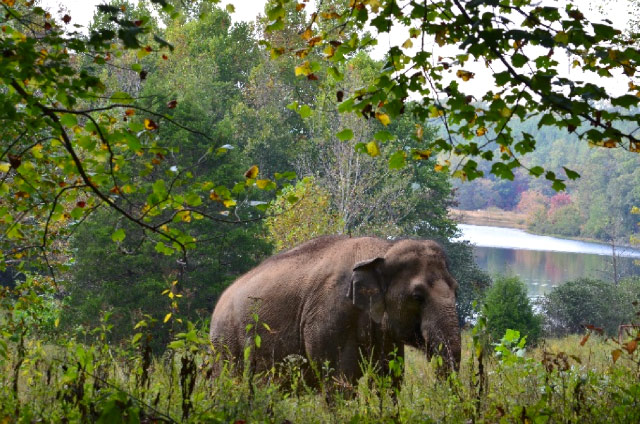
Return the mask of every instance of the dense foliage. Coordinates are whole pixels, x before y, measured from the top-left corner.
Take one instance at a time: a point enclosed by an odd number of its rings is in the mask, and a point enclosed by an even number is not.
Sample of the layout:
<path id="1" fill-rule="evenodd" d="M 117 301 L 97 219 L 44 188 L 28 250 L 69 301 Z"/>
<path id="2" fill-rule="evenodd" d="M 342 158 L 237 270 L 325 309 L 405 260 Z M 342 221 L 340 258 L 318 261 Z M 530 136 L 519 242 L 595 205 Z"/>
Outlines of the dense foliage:
<path id="1" fill-rule="evenodd" d="M 513 133 L 510 123 L 514 120 L 536 120 L 538 128 L 556 127 L 577 135 L 583 143 L 638 152 L 637 123 L 636 69 L 640 53 L 635 47 L 634 40 L 606 22 L 592 22 L 571 2 L 565 6 L 540 4 L 530 0 L 446 0 L 427 2 L 399 2 L 395 0 L 324 1 L 299 37 L 304 41 L 302 46 L 279 43 L 270 43 L 273 56 L 293 50 L 299 58 L 296 74 L 317 80 L 318 58 L 309 55 L 320 51 L 331 65 L 331 76 L 338 79 L 345 77 L 340 66 L 357 50 L 378 44 L 376 36 L 366 31 L 371 29 L 383 35 L 399 28 L 407 37 L 403 44 L 390 42 L 385 66 L 379 70 L 373 83 L 360 89 L 340 105 L 341 110 L 356 112 L 385 124 L 407 112 L 406 104 L 411 97 L 420 99 L 414 111 L 422 120 L 431 118 L 439 122 L 443 130 L 441 136 L 424 141 L 413 153 L 418 159 L 441 151 L 447 155 L 439 165 L 462 179 L 473 179 L 484 175 L 476 160 L 483 159 L 492 162 L 491 173 L 501 178 L 514 179 L 514 169 L 521 167 L 536 177 L 544 175 L 556 191 L 565 187 L 563 174 L 570 180 L 579 175 L 565 166 L 560 175 L 540 165 L 528 167 L 521 159 L 537 149 L 535 132 Z M 286 0 L 275 0 L 267 7 L 268 29 L 274 31 L 283 29 L 289 17 L 287 10 L 295 8 L 298 14 L 304 13 L 305 5 Z M 570 78 L 561 70 L 561 62 L 567 55 L 573 65 L 596 76 L 593 83 Z M 473 89 L 478 65 L 484 65 L 492 71 L 486 88 L 478 95 Z M 624 79 L 629 82 L 623 93 L 612 94 L 604 88 L 604 79 Z M 498 154 L 494 153 L 493 142 L 500 146 Z M 398 156 L 407 156 L 408 151 L 398 150 Z M 628 123 L 629 127 L 613 125 L 618 122 Z"/>
<path id="2" fill-rule="evenodd" d="M 542 317 L 534 313 L 530 300 L 527 295 L 527 289 L 524 283 L 517 277 L 501 277 L 496 279 L 487 291 L 482 314 L 487 318 L 487 327 L 493 339 L 498 341 L 508 329 L 517 330 L 523 337 L 527 336 L 527 343 L 535 345 L 542 335 Z"/>
<path id="3" fill-rule="evenodd" d="M 619 325 L 637 323 L 638 301 L 640 301 L 640 281 L 636 279 L 624 280 L 619 284 L 584 278 L 565 283 L 555 288 L 544 297 L 542 306 L 545 316 L 545 321 L 546 330 L 552 335 L 578 334 L 583 332 L 586 326 L 593 326 L 603 329 L 606 334 L 613 336 L 618 335 Z"/>

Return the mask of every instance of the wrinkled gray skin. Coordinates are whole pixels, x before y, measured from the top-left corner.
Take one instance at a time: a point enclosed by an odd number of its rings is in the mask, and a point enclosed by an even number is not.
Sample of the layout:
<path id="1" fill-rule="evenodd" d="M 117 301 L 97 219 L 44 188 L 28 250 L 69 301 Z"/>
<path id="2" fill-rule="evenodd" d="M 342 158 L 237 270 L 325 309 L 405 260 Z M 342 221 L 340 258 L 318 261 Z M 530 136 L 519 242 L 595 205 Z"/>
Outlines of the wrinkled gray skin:
<path id="1" fill-rule="evenodd" d="M 362 374 L 359 362 L 363 358 L 371 358 L 386 371 L 390 354 L 396 348 L 398 356 L 404 356 L 404 344 L 424 350 L 429 357 L 439 350 L 449 368 L 457 369 L 460 361 L 460 332 L 456 311 L 456 282 L 448 272 L 442 248 L 436 242 L 415 240 L 389 241 L 371 237 L 353 238 L 330 236 L 316 239 L 273 257 L 239 278 L 221 296 L 212 315 L 210 338 L 215 346 L 225 352 L 227 359 L 242 359 L 244 348 L 251 340 L 246 328 L 252 313 L 257 312 L 260 321 L 268 324 L 272 332 L 258 326 L 262 341 L 260 349 L 255 349 L 252 364 L 258 371 L 268 369 L 291 354 L 298 354 L 322 365 L 327 359 L 340 376 L 353 384 Z"/>

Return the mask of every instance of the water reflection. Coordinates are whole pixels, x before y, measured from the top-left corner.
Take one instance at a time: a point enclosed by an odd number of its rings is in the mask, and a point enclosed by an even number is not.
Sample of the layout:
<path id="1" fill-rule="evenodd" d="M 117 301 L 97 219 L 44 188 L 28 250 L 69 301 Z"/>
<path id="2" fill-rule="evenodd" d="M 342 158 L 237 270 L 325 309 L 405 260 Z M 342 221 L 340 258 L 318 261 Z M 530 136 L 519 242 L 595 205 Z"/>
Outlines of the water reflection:
<path id="1" fill-rule="evenodd" d="M 484 226 L 460 225 L 463 234 L 461 238 L 470 241 L 475 245 L 474 250 L 477 263 L 491 275 L 517 275 L 527 284 L 530 296 L 538 296 L 546 293 L 559 284 L 583 277 L 596 278 L 606 281 L 614 281 L 613 262 L 610 246 L 529 234 L 521 230 Z M 617 250 L 619 256 L 615 262 L 618 276 L 640 275 L 640 267 L 634 264 L 634 258 L 640 258 L 640 251 L 633 249 Z"/>
<path id="2" fill-rule="evenodd" d="M 583 277 L 597 278 L 610 282 L 613 278 L 613 263 L 611 257 L 601 255 L 527 250 L 485 247 L 475 246 L 474 251 L 477 263 L 491 275 L 518 275 L 527 285 L 531 296 L 538 296 L 550 291 L 553 287 L 568 281 Z M 619 275 L 638 275 L 639 271 L 632 258 L 618 258 L 617 268 Z"/>

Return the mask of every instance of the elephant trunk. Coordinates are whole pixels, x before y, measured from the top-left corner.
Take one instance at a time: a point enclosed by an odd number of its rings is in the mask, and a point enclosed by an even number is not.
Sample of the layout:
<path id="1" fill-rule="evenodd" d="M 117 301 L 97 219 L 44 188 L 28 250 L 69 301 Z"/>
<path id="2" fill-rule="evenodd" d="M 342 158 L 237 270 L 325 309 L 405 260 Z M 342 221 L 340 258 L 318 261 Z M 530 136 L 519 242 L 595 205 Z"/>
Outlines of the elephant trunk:
<path id="1" fill-rule="evenodd" d="M 461 359 L 461 335 L 455 308 L 452 311 L 448 309 L 443 313 L 439 314 L 437 320 L 430 320 L 423 322 L 422 329 L 422 335 L 426 343 L 426 348 L 428 359 L 435 355 L 440 355 L 443 359 L 443 363 L 448 370 L 453 370 L 458 371 Z"/>

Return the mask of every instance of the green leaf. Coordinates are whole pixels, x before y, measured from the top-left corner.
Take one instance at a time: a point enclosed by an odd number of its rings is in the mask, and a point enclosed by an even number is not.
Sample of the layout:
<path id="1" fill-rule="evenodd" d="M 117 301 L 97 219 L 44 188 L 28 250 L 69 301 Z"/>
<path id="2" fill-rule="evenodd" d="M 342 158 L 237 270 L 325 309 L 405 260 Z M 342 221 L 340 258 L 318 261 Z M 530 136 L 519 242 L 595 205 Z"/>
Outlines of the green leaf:
<path id="1" fill-rule="evenodd" d="M 154 41 L 156 41 L 160 46 L 161 47 L 168 47 L 170 51 L 173 51 L 174 50 L 174 46 L 170 43 L 160 37 L 155 34 L 154 35 Z"/>
<path id="2" fill-rule="evenodd" d="M 354 136 L 353 131 L 350 129 L 344 129 L 336 134 L 337 138 L 342 141 L 346 141 L 351 140 Z"/>
<path id="3" fill-rule="evenodd" d="M 133 99 L 128 93 L 120 91 L 119 92 L 115 92 L 110 98 L 111 102 L 118 103 L 129 104 L 134 101 L 133 100 Z"/>
<path id="4" fill-rule="evenodd" d="M 391 141 L 395 139 L 395 137 L 393 134 L 386 130 L 382 130 L 377 132 L 374 134 L 374 139 L 384 143 L 384 142 Z"/>
<path id="5" fill-rule="evenodd" d="M 198 194 L 194 193 L 191 193 L 186 196 L 186 201 L 188 205 L 193 207 L 200 206 L 202 203 L 202 199 Z"/>
<path id="6" fill-rule="evenodd" d="M 171 247 L 167 246 L 162 242 L 157 242 L 155 246 L 156 251 L 165 255 L 168 256 L 173 255 L 174 251 Z"/>
<path id="7" fill-rule="evenodd" d="M 512 56 L 512 63 L 514 67 L 519 68 L 523 66 L 527 63 L 528 59 L 526 56 L 518 53 Z"/>
<path id="8" fill-rule="evenodd" d="M 302 119 L 303 118 L 304 119 L 309 117 L 312 113 L 312 109 L 307 105 L 302 105 L 299 110 L 298 112 Z"/>
<path id="9" fill-rule="evenodd" d="M 177 340 L 168 344 L 168 348 L 175 350 L 177 350 L 185 347 L 186 343 L 184 340 Z"/>
<path id="10" fill-rule="evenodd" d="M 537 177 L 541 176 L 544 172 L 544 170 L 542 167 L 538 166 L 535 166 L 530 169 L 529 173 L 534 176 Z"/>
<path id="11" fill-rule="evenodd" d="M 71 128 L 72 127 L 76 126 L 78 124 L 76 115 L 74 114 L 65 114 L 60 118 L 60 122 L 67 127 Z"/>
<path id="12" fill-rule="evenodd" d="M 123 229 L 118 229 L 113 233 L 111 237 L 114 242 L 120 242 L 124 240 L 126 235 L 125 230 Z"/>
<path id="13" fill-rule="evenodd" d="M 611 99 L 611 104 L 614 106 L 620 106 L 624 108 L 629 108 L 629 107 L 637 105 L 640 100 L 637 96 L 631 95 L 624 95 L 619 97 Z"/>
<path id="14" fill-rule="evenodd" d="M 167 194 L 165 181 L 160 179 L 155 181 L 152 186 L 153 192 L 155 194 L 161 198 L 165 197 Z"/>
<path id="15" fill-rule="evenodd" d="M 500 162 L 496 162 L 492 166 L 491 172 L 500 178 L 505 179 L 512 181 L 514 180 L 514 175 L 510 168 L 505 164 Z"/>
<path id="16" fill-rule="evenodd" d="M 400 169 L 404 167 L 406 163 L 406 153 L 403 151 L 397 151 L 393 153 L 389 159 L 389 168 L 392 169 Z"/>
<path id="17" fill-rule="evenodd" d="M 576 180 L 576 179 L 580 178 L 580 174 L 565 167 L 563 167 L 564 170 L 568 178 L 572 180 Z"/>

